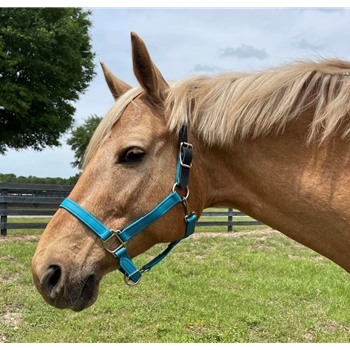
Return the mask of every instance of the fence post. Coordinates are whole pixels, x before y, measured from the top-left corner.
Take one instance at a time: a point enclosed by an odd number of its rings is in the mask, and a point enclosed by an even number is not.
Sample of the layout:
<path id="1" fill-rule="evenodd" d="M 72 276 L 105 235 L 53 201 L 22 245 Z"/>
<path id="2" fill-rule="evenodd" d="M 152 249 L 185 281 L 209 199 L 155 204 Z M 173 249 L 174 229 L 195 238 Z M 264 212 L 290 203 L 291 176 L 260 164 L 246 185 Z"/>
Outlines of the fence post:
<path id="1" fill-rule="evenodd" d="M 233 209 L 229 207 L 228 210 L 228 232 L 232 232 L 233 220 Z"/>
<path id="2" fill-rule="evenodd" d="M 34 190 L 34 196 L 37 197 L 39 196 L 39 191 L 38 190 Z M 38 203 L 34 203 L 34 207 L 37 208 L 38 208 L 39 204 L 38 206 Z"/>
<path id="3" fill-rule="evenodd" d="M 7 207 L 7 202 L 2 202 L 1 205 L 1 210 L 2 208 L 5 213 L 3 214 L 1 214 L 1 220 L 0 222 L 6 226 L 7 220 L 7 211 L 6 213 Z M 6 228 L 1 228 L 1 236 L 5 237 L 7 234 L 7 228 L 5 227 Z M 1 196 L 5 196 L 4 197 L 8 195 L 8 189 L 1 189 Z"/>

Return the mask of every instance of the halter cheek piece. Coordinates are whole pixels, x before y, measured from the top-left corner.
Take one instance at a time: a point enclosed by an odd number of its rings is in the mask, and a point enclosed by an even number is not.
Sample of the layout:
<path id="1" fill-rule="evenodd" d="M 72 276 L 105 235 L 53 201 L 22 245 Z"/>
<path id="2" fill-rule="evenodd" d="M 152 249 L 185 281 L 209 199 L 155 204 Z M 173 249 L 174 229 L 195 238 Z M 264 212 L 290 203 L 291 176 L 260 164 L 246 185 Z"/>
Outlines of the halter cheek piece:
<path id="1" fill-rule="evenodd" d="M 75 216 L 101 238 L 107 251 L 114 255 L 119 261 L 120 266 L 119 270 L 123 273 L 125 282 L 129 285 L 136 285 L 139 281 L 143 273 L 152 270 L 150 269 L 164 259 L 169 253 L 182 239 L 186 238 L 193 233 L 195 229 L 196 217 L 195 213 L 189 210 L 187 199 L 189 195 L 189 190 L 188 186 L 190 169 L 192 165 L 192 146 L 187 139 L 187 128 L 184 124 L 179 133 L 179 153 L 176 171 L 176 179 L 171 193 L 151 211 L 128 226 L 121 230 L 113 230 L 106 227 L 96 218 L 84 208 L 69 198 L 64 199 L 60 206 Z M 167 213 L 172 207 L 181 202 L 185 208 L 185 219 L 186 227 L 184 237 L 169 244 L 167 248 L 150 262 L 139 269 L 135 266 L 127 252 L 127 241 L 146 227 Z M 120 244 L 114 249 L 108 248 L 108 242 L 113 236 L 117 238 Z M 182 199 L 176 190 L 176 187 L 187 190 L 185 195 Z"/>

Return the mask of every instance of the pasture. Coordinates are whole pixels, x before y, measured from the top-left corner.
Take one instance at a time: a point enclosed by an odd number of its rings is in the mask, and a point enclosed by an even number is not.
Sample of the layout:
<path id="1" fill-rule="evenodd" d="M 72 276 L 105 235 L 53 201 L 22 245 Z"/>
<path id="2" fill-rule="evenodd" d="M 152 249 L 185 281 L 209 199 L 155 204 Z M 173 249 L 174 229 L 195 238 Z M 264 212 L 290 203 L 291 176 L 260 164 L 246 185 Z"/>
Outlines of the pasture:
<path id="1" fill-rule="evenodd" d="M 77 343 L 105 342 L 132 343 L 177 343 L 181 342 L 212 343 L 313 342 L 341 343 L 350 341 L 350 275 L 334 263 L 277 232 L 268 228 L 261 227 L 254 230 L 242 230 L 230 233 L 198 232 L 178 245 L 170 255 L 150 272 L 142 277 L 141 283 L 132 289 L 124 284 L 122 274 L 114 271 L 101 281 L 99 298 L 93 306 L 79 313 L 54 308 L 46 304 L 33 285 L 30 265 L 41 230 L 20 231 L 15 229 L 0 241 L 0 343 Z M 163 247 L 157 246 L 135 259 L 136 265 L 141 265 L 157 254 Z"/>

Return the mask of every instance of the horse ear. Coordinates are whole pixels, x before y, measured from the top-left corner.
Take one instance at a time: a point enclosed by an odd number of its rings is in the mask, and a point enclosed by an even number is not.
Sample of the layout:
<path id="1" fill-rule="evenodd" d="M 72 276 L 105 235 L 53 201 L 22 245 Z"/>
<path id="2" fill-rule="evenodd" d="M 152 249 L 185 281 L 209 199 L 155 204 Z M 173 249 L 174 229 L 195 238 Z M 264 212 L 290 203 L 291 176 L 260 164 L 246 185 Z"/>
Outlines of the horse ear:
<path id="1" fill-rule="evenodd" d="M 104 75 L 105 79 L 110 90 L 115 100 L 131 88 L 131 86 L 114 76 L 113 74 L 106 66 L 103 62 L 100 62 Z"/>
<path id="2" fill-rule="evenodd" d="M 131 32 L 132 51 L 133 67 L 134 73 L 138 81 L 149 97 L 150 97 L 151 101 L 157 104 L 161 104 L 165 100 L 166 92 L 169 88 L 168 84 L 158 69 L 152 61 L 149 54 L 145 44 L 139 36 L 135 33 Z"/>

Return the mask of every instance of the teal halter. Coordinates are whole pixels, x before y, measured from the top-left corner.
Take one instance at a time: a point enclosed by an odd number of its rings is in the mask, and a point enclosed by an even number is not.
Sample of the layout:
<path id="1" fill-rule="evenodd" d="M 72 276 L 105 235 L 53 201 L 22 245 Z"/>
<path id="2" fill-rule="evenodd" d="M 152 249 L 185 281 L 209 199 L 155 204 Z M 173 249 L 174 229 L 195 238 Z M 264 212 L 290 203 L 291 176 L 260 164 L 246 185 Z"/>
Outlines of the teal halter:
<path id="1" fill-rule="evenodd" d="M 139 281 L 143 272 L 150 271 L 152 267 L 162 261 L 179 242 L 193 233 L 195 229 L 196 217 L 195 212 L 191 212 L 188 208 L 187 199 L 189 195 L 188 183 L 189 181 L 189 172 L 192 166 L 192 145 L 187 142 L 187 129 L 184 124 L 179 133 L 179 138 L 180 148 L 176 173 L 176 181 L 170 194 L 152 210 L 148 213 L 121 230 L 115 230 L 109 229 L 90 213 L 78 204 L 69 198 L 64 199 L 60 206 L 76 217 L 101 238 L 107 251 L 114 255 L 119 261 L 120 266 L 119 270 L 123 273 L 125 282 L 129 285 L 136 285 Z M 167 248 L 150 262 L 139 269 L 135 266 L 127 252 L 127 241 L 146 227 L 167 213 L 173 207 L 178 203 L 182 203 L 186 211 L 185 219 L 186 227 L 184 237 L 169 244 Z M 117 238 L 120 244 L 114 249 L 109 249 L 106 243 L 114 236 Z M 182 199 L 176 190 L 176 187 L 186 190 L 186 195 Z"/>

